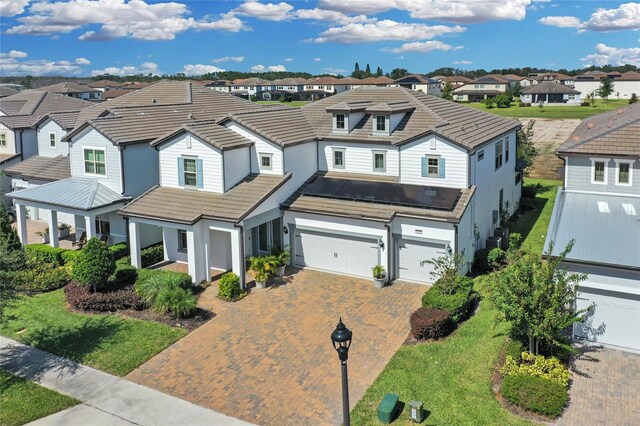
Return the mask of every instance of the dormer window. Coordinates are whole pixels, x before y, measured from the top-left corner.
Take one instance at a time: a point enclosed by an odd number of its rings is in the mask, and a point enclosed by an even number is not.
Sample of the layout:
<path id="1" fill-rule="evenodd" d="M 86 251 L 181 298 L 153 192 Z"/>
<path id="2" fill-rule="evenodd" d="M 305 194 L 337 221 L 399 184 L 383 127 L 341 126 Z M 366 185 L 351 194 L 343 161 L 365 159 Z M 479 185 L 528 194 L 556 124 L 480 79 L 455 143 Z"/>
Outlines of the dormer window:
<path id="1" fill-rule="evenodd" d="M 345 115 L 343 114 L 337 114 L 336 117 L 336 129 L 345 129 Z"/>
<path id="2" fill-rule="evenodd" d="M 385 132 L 387 131 L 386 124 L 386 116 L 382 115 L 379 115 L 375 116 L 375 127 L 376 131 L 381 132 Z"/>

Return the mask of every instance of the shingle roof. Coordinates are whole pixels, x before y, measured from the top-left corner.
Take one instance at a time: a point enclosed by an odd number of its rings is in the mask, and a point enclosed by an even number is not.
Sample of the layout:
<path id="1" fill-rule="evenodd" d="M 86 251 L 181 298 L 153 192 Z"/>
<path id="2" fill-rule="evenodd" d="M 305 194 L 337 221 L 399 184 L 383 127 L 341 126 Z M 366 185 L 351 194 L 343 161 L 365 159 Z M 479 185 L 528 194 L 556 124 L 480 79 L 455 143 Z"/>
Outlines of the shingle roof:
<path id="1" fill-rule="evenodd" d="M 629 71 L 624 73 L 619 77 L 614 80 L 615 81 L 640 81 L 640 73 L 633 71 Z"/>
<path id="2" fill-rule="evenodd" d="M 19 91 L 5 86 L 0 86 L 0 98 L 2 98 L 13 95 L 14 95 L 20 92 Z"/>
<path id="3" fill-rule="evenodd" d="M 638 218 L 640 214 L 640 198 L 611 195 L 577 193 L 559 190 L 546 239 L 545 248 L 552 240 L 555 246 L 551 255 L 556 256 L 560 254 L 570 240 L 575 238 L 575 244 L 572 250 L 567 256 L 568 260 L 634 268 L 640 270 L 640 222 Z"/>
<path id="4" fill-rule="evenodd" d="M 78 110 L 94 104 L 90 102 L 69 97 L 64 95 L 36 90 L 26 90 L 10 96 L 0 99 L 0 110 L 7 115 L 33 115 L 39 117 L 49 112 Z"/>
<path id="5" fill-rule="evenodd" d="M 92 92 L 101 92 L 101 91 L 88 86 L 78 84 L 69 82 L 63 82 L 55 84 L 38 88 L 38 90 L 48 92 L 66 94 L 70 94 Z"/>
<path id="6" fill-rule="evenodd" d="M 70 164 L 70 160 L 68 156 L 46 157 L 35 155 L 23 161 L 4 170 L 7 175 L 12 176 L 20 176 L 25 180 L 33 180 L 54 181 L 71 178 Z"/>
<path id="7" fill-rule="evenodd" d="M 256 207 L 290 178 L 290 173 L 284 176 L 260 174 L 251 174 L 225 193 L 217 193 L 177 188 L 155 187 L 131 202 L 119 211 L 120 215 L 165 220 L 172 222 L 192 224 L 203 218 L 237 223 L 249 214 Z"/>
<path id="8" fill-rule="evenodd" d="M 306 118 L 304 113 L 299 108 L 287 108 L 283 109 L 278 109 L 258 111 L 242 112 L 231 114 L 229 119 L 281 146 L 285 146 L 302 142 L 316 140 L 316 135 Z"/>
<path id="9" fill-rule="evenodd" d="M 126 198 L 122 196 L 96 179 L 76 178 L 71 178 L 60 180 L 35 187 L 9 193 L 7 196 L 15 199 L 66 207 L 86 211 L 115 204 L 126 201 Z"/>
<path id="10" fill-rule="evenodd" d="M 439 135 L 470 150 L 479 145 L 503 134 L 521 127 L 520 122 L 429 95 L 399 87 L 366 87 L 349 91 L 305 105 L 302 110 L 309 123 L 319 138 L 335 140 L 356 141 L 372 141 L 393 144 L 401 144 L 431 133 Z M 327 112 L 326 108 L 344 102 L 349 103 L 366 101 L 380 103 L 404 102 L 415 107 L 414 111 L 408 112 L 389 136 L 373 134 L 372 114 L 366 114 L 349 134 L 337 134 L 332 131 L 332 114 Z"/>
<path id="11" fill-rule="evenodd" d="M 635 103 L 625 107 L 603 113 L 583 120 L 565 142 L 558 148 L 558 153 L 612 155 L 640 155 L 640 103 Z"/>
<path id="12" fill-rule="evenodd" d="M 551 81 L 545 81 L 538 84 L 532 85 L 521 89 L 519 93 L 528 94 L 580 94 L 581 92 L 568 87 L 564 85 L 558 84 Z"/>
<path id="13" fill-rule="evenodd" d="M 253 142 L 243 137 L 239 134 L 213 121 L 197 122 L 185 124 L 176 131 L 174 131 L 153 141 L 150 145 L 154 146 L 159 145 L 183 133 L 189 132 L 209 144 L 222 151 L 237 148 L 253 145 Z"/>
<path id="14" fill-rule="evenodd" d="M 441 219 L 450 222 L 457 223 L 462 216 L 475 192 L 475 185 L 468 189 L 461 189 L 459 197 L 452 210 L 442 210 L 377 203 L 361 201 L 354 201 L 320 197 L 301 194 L 306 186 L 318 176 L 322 176 L 355 181 L 378 181 L 374 176 L 372 180 L 368 176 L 362 175 L 355 179 L 353 175 L 347 176 L 337 173 L 318 172 L 304 184 L 287 200 L 283 203 L 282 208 L 288 210 L 302 212 L 322 214 L 332 216 L 367 219 L 388 221 L 397 216 L 405 216 Z"/>
<path id="15" fill-rule="evenodd" d="M 88 86 L 93 88 L 112 87 L 121 87 L 125 84 L 114 81 L 105 79 L 101 79 L 103 80 L 94 81 L 89 83 Z"/>
<path id="16" fill-rule="evenodd" d="M 420 75 L 416 74 L 412 74 L 395 80 L 395 84 L 429 84 L 438 83 L 437 81 L 427 77 Z"/>

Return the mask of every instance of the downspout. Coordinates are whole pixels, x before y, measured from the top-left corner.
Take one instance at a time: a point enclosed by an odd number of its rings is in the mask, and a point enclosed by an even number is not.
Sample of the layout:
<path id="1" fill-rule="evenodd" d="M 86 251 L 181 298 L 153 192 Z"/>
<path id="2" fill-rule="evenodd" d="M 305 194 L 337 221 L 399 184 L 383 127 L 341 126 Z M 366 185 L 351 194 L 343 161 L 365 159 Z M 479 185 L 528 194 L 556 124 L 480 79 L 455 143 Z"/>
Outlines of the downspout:
<path id="1" fill-rule="evenodd" d="M 125 178 L 124 157 L 123 153 L 126 148 L 126 146 L 121 145 L 119 146 L 120 158 L 120 170 L 121 174 L 122 190 L 121 195 L 125 195 L 126 191 L 125 184 Z"/>
<path id="2" fill-rule="evenodd" d="M 388 272 L 387 270 L 389 281 L 395 278 L 395 268 L 392 267 L 392 250 L 394 246 L 392 241 L 391 222 L 384 223 L 384 225 L 387 230 L 387 262 Z M 392 270 L 393 268 L 393 273 L 392 275 Z"/>
<path id="3" fill-rule="evenodd" d="M 317 140 L 316 143 L 316 172 L 320 171 L 319 170 L 320 161 L 319 160 L 319 140 Z"/>
<path id="4" fill-rule="evenodd" d="M 235 228 L 239 229 L 240 243 L 240 250 L 241 254 L 240 259 L 240 266 L 241 280 L 244 284 L 243 285 L 243 289 L 246 289 L 246 280 L 245 261 L 244 254 L 245 256 L 244 235 L 244 230 L 243 226 L 237 223 L 233 223 Z"/>
<path id="5" fill-rule="evenodd" d="M 24 161 L 23 146 L 23 135 L 24 129 L 21 129 L 20 132 L 19 136 L 20 144 L 20 155 L 21 161 Z"/>

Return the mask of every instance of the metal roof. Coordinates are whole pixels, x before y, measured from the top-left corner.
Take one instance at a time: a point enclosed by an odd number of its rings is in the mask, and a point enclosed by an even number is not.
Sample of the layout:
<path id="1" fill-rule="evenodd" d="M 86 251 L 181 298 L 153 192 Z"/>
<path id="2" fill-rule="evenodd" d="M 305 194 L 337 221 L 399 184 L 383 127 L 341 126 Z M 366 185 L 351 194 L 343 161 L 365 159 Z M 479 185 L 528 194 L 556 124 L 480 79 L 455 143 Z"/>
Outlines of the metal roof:
<path id="1" fill-rule="evenodd" d="M 567 243 L 574 237 L 576 243 L 566 260 L 640 269 L 640 198 L 620 196 L 570 192 L 559 187 L 545 243 L 545 251 L 552 240 L 554 245 L 551 255 L 557 256 L 563 251 Z"/>
<path id="2" fill-rule="evenodd" d="M 69 178 L 14 192 L 6 195 L 14 199 L 67 207 L 69 208 L 88 211 L 126 201 L 127 199 L 112 189 L 95 179 L 79 178 Z"/>

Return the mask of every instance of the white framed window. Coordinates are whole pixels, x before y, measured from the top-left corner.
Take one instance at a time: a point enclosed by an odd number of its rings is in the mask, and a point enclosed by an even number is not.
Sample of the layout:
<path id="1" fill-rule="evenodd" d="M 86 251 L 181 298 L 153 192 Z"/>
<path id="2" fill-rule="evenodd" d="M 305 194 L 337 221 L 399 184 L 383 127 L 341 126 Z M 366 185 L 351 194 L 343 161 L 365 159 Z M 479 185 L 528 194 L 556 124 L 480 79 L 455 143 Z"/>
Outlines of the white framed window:
<path id="1" fill-rule="evenodd" d="M 341 130 L 345 129 L 345 115 L 343 114 L 336 114 L 336 129 L 340 129 Z"/>
<path id="2" fill-rule="evenodd" d="M 86 148 L 84 150 L 84 166 L 85 174 L 104 176 L 106 176 L 106 157 L 104 149 Z"/>
<path id="3" fill-rule="evenodd" d="M 573 94 L 569 94 L 568 96 L 568 100 L 575 100 L 575 95 Z"/>
<path id="4" fill-rule="evenodd" d="M 7 143 L 7 135 L 5 132 L 1 132 L 0 135 L 0 147 L 6 147 Z"/>
<path id="5" fill-rule="evenodd" d="M 259 156 L 259 166 L 260 170 L 272 170 L 273 168 L 272 160 L 273 154 L 264 153 L 260 153 Z"/>
<path id="6" fill-rule="evenodd" d="M 96 216 L 95 219 L 95 225 L 96 233 L 99 234 L 106 235 L 110 235 L 110 223 L 109 221 L 104 219 L 100 216 Z"/>
<path id="7" fill-rule="evenodd" d="M 427 157 L 427 177 L 439 177 L 440 171 L 440 158 L 438 157 Z"/>
<path id="8" fill-rule="evenodd" d="M 505 140 L 505 158 L 504 160 L 505 164 L 509 162 L 509 146 L 510 144 L 509 137 L 506 137 Z"/>
<path id="9" fill-rule="evenodd" d="M 178 251 L 182 252 L 186 252 L 187 250 L 188 243 L 187 242 L 187 231 L 182 229 L 178 229 L 177 232 Z"/>
<path id="10" fill-rule="evenodd" d="M 591 158 L 592 165 L 591 170 L 591 184 L 597 184 L 606 185 L 608 180 L 607 177 L 607 165 L 610 159 L 598 158 Z"/>
<path id="11" fill-rule="evenodd" d="M 484 150 L 479 150 L 477 154 L 477 160 L 478 162 L 483 160 L 485 156 Z"/>
<path id="12" fill-rule="evenodd" d="M 495 170 L 498 170 L 503 164 L 503 140 L 496 142 L 495 147 Z"/>
<path id="13" fill-rule="evenodd" d="M 387 131 L 386 130 L 386 116 L 382 115 L 376 115 L 375 118 L 375 130 L 381 132 Z"/>
<path id="14" fill-rule="evenodd" d="M 615 160 L 616 164 L 616 185 L 627 186 L 631 186 L 632 184 L 633 162 L 627 161 Z"/>
<path id="15" fill-rule="evenodd" d="M 373 151 L 373 171 L 376 172 L 386 172 L 386 152 L 382 151 Z"/>
<path id="16" fill-rule="evenodd" d="M 55 132 L 51 132 L 50 131 L 49 136 L 50 147 L 55 148 L 56 146 L 56 134 Z"/>
<path id="17" fill-rule="evenodd" d="M 197 159 L 195 158 L 184 157 L 182 160 L 183 162 L 183 178 L 184 186 L 191 187 L 196 187 L 198 182 L 197 175 Z"/>
<path id="18" fill-rule="evenodd" d="M 333 151 L 333 168 L 336 169 L 345 169 L 345 149 L 343 148 L 334 148 Z"/>
<path id="19" fill-rule="evenodd" d="M 501 85 L 499 84 L 495 84 L 495 88 L 499 89 Z"/>

